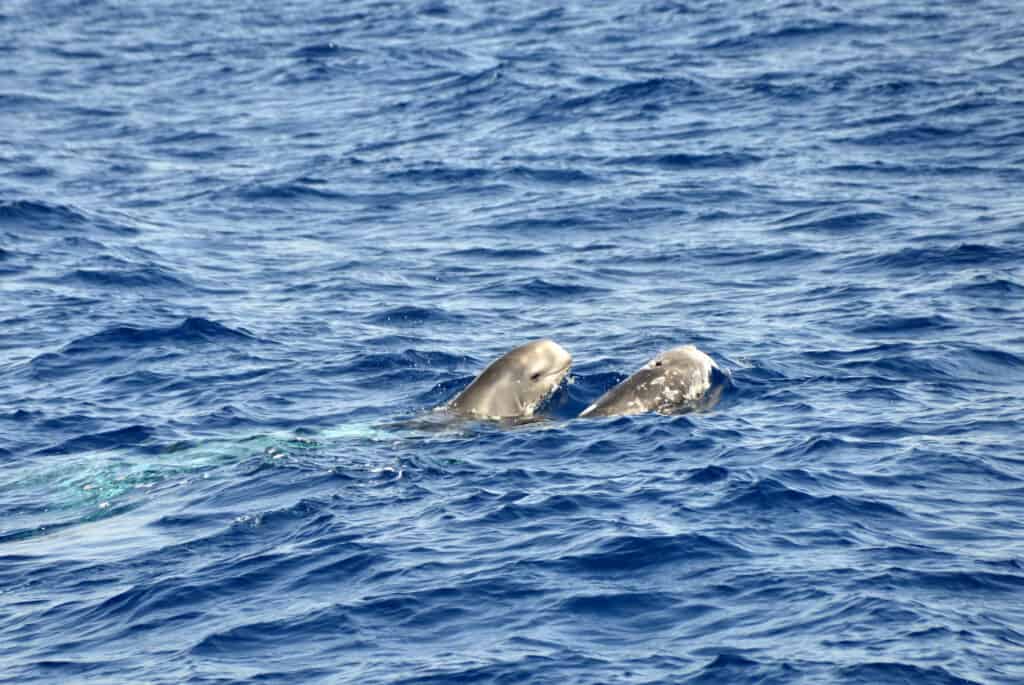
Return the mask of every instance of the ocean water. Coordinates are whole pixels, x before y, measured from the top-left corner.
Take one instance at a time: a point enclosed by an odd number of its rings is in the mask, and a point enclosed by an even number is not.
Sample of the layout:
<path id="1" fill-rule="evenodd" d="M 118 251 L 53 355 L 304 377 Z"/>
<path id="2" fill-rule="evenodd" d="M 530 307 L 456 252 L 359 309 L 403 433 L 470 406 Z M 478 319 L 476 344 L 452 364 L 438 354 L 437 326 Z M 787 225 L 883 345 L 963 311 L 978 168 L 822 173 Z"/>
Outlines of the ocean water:
<path id="1" fill-rule="evenodd" d="M 440 1 L 134 2 L 9 0 L 0 5 L 0 682 L 21 683 L 986 683 L 1024 683 L 1024 13 L 1015 2 L 713 0 L 555 3 Z M 554 338 L 575 356 L 572 378 L 552 399 L 544 421 L 520 426 L 417 422 L 509 347 L 540 337 Z M 691 415 L 575 419 L 587 404 L 664 348 L 694 342 L 730 371 L 733 382 L 716 408 Z"/>

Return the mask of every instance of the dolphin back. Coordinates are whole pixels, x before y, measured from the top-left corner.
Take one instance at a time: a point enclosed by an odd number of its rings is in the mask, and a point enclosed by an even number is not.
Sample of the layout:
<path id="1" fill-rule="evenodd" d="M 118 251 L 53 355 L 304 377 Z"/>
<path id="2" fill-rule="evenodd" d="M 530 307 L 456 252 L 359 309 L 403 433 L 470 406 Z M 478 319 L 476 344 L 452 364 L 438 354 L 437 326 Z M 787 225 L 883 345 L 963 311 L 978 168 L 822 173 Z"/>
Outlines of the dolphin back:
<path id="1" fill-rule="evenodd" d="M 667 351 L 654 358 L 638 371 L 608 391 L 581 413 L 581 417 L 595 417 L 639 414 L 653 412 L 664 414 L 675 414 L 712 407 L 720 396 L 726 376 L 710 357 L 691 344 Z"/>

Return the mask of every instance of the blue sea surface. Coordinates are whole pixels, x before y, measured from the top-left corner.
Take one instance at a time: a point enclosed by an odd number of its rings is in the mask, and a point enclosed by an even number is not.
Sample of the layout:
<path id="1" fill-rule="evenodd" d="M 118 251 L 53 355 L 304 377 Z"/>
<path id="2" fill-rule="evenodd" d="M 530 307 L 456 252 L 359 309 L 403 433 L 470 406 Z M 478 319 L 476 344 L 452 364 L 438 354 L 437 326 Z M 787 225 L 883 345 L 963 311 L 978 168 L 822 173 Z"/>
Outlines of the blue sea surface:
<path id="1" fill-rule="evenodd" d="M 1012 1 L 611 0 L 581 3 L 353 0 L 348 2 L 9 0 L 0 5 L 0 675 L 2 683 L 358 683 L 1017 684 L 1024 679 L 1024 10 Z M 572 377 L 550 401 L 543 421 L 521 425 L 425 420 L 506 349 L 548 336 L 574 354 Z M 731 373 L 731 383 L 714 409 L 685 415 L 576 419 L 583 408 L 662 349 L 693 342 Z"/>

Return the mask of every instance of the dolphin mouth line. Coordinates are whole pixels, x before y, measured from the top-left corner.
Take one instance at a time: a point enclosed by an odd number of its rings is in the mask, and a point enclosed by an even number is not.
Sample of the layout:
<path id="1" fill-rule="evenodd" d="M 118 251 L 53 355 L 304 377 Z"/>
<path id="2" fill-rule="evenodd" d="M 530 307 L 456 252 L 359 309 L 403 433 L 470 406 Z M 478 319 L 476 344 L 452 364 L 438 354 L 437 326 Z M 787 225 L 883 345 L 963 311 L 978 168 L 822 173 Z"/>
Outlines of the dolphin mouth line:
<path id="1" fill-rule="evenodd" d="M 568 371 L 571 366 L 571 361 L 567 363 L 562 367 L 554 371 L 544 375 L 543 377 L 548 377 L 557 375 L 562 374 Z"/>

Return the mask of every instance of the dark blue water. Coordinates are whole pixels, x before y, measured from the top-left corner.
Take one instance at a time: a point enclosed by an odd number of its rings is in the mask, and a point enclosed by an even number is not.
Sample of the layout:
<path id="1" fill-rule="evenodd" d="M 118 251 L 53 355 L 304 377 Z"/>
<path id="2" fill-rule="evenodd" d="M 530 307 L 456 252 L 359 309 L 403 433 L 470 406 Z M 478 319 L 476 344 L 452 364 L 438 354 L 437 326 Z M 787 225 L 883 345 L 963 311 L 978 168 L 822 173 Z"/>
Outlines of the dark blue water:
<path id="1" fill-rule="evenodd" d="M 0 7 L 0 681 L 23 683 L 1020 683 L 1024 681 L 1024 14 L 1016 3 L 714 1 L 558 3 L 385 2 L 190 3 L 10 0 Z M 552 337 L 575 355 L 573 381 L 552 399 L 548 421 L 517 427 L 465 423 L 417 430 L 415 418 L 454 395 L 496 355 L 536 337 Z M 732 372 L 733 385 L 712 412 L 573 421 L 579 410 L 660 350 L 693 342 Z"/>

